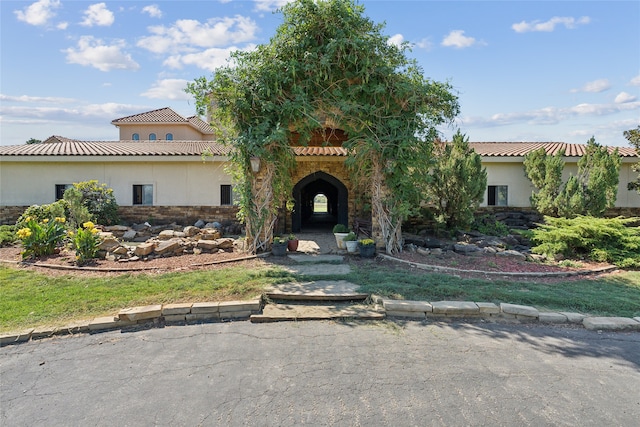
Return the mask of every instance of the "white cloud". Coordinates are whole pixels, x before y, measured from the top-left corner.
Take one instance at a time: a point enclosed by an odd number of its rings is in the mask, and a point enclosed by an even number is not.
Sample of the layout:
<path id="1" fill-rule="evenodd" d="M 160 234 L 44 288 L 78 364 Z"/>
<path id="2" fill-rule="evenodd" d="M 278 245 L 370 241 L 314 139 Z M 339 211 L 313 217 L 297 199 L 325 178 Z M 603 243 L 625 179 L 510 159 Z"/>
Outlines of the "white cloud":
<path id="1" fill-rule="evenodd" d="M 33 3 L 22 10 L 16 10 L 14 12 L 18 20 L 25 22 L 31 25 L 38 26 L 47 24 L 49 20 L 53 18 L 55 15 L 54 9 L 60 8 L 61 4 L 59 0 L 40 0 L 34 3 Z"/>
<path id="2" fill-rule="evenodd" d="M 194 20 L 179 20 L 169 27 L 163 26 L 154 26 L 147 28 L 152 35 L 141 39 L 137 42 L 138 46 L 159 54 L 170 52 L 174 53 L 183 52 L 192 52 L 199 48 L 208 48 L 226 46 L 230 44 L 247 42 L 255 38 L 258 27 L 254 21 L 246 17 L 238 15 L 232 18 L 228 17 L 211 19 L 204 23 Z"/>
<path id="3" fill-rule="evenodd" d="M 606 79 L 599 79 L 594 81 L 588 82 L 580 88 L 571 90 L 572 93 L 581 92 L 599 93 L 607 90 L 611 88 L 610 82 Z"/>
<path id="4" fill-rule="evenodd" d="M 145 6 L 142 10 L 142 12 L 147 13 L 148 13 L 150 17 L 159 18 L 163 17 L 162 16 L 162 12 L 157 5 L 153 5 Z"/>
<path id="5" fill-rule="evenodd" d="M 577 19 L 572 17 L 558 17 L 556 16 L 544 22 L 537 20 L 529 22 L 523 21 L 514 24 L 510 27 L 517 33 L 534 32 L 550 32 L 554 31 L 557 25 L 563 25 L 568 29 L 573 29 L 580 25 L 584 25 L 590 23 L 590 18 L 586 16 L 581 17 Z"/>
<path id="6" fill-rule="evenodd" d="M 631 85 L 634 86 L 640 86 L 640 75 L 633 77 L 632 80 L 630 82 Z"/>
<path id="7" fill-rule="evenodd" d="M 67 22 L 61 22 L 56 25 L 56 27 L 57 29 L 62 30 L 66 30 L 68 27 L 69 23 Z"/>
<path id="8" fill-rule="evenodd" d="M 71 98 L 55 97 L 40 97 L 24 95 L 18 96 L 12 96 L 8 95 L 0 94 L 0 100 L 7 102 L 35 103 L 53 103 L 57 104 L 64 103 L 76 102 L 76 100 Z"/>
<path id="9" fill-rule="evenodd" d="M 614 102 L 617 104 L 626 103 L 636 101 L 637 97 L 625 92 L 620 92 L 615 98 Z"/>
<path id="10" fill-rule="evenodd" d="M 387 43 L 389 45 L 394 45 L 398 47 L 400 47 L 404 41 L 404 36 L 401 34 L 396 34 L 388 38 Z"/>
<path id="11" fill-rule="evenodd" d="M 280 8 L 293 0 L 254 0 L 255 4 L 255 11 L 263 11 L 268 12 Z"/>
<path id="12" fill-rule="evenodd" d="M 67 54 L 67 63 L 78 64 L 85 66 L 91 66 L 105 72 L 116 69 L 125 70 L 135 70 L 139 69 L 139 65 L 132 59 L 130 55 L 122 52 L 122 50 L 125 46 L 124 40 L 116 40 L 110 45 L 106 45 L 101 39 L 97 39 L 91 36 L 82 36 L 78 42 L 76 49 L 70 48 L 62 51 Z"/>
<path id="13" fill-rule="evenodd" d="M 97 25 L 98 26 L 109 26 L 113 24 L 114 20 L 114 13 L 108 10 L 105 3 L 98 3 L 89 6 L 84 12 L 85 18 L 79 25 L 90 27 Z"/>
<path id="14" fill-rule="evenodd" d="M 429 39 L 425 38 L 424 38 L 419 41 L 415 43 L 415 46 L 421 49 L 430 50 L 433 48 L 433 44 Z"/>
<path id="15" fill-rule="evenodd" d="M 474 45 L 480 43 L 475 38 L 471 37 L 465 36 L 463 30 L 452 30 L 448 35 L 444 37 L 442 42 L 442 46 L 449 47 L 453 47 L 459 49 L 470 47 Z"/>
<path id="16" fill-rule="evenodd" d="M 212 72 L 216 69 L 222 66 L 227 65 L 231 52 L 239 50 L 249 51 L 255 49 L 255 45 L 250 44 L 241 49 L 235 46 L 231 46 L 226 48 L 213 48 L 207 49 L 201 52 L 182 55 L 180 54 L 169 56 L 163 63 L 163 65 L 176 69 L 180 69 L 185 65 L 192 65 Z"/>
<path id="17" fill-rule="evenodd" d="M 155 82 L 151 88 L 140 94 L 142 96 L 154 99 L 183 100 L 191 99 L 191 96 L 184 91 L 189 81 L 182 79 L 163 79 Z"/>

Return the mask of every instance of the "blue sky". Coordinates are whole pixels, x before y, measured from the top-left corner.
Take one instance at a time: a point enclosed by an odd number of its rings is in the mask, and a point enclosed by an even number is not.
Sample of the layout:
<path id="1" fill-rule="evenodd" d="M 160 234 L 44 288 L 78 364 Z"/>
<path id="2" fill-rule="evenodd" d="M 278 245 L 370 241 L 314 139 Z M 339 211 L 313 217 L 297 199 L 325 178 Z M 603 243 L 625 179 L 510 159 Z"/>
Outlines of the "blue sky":
<path id="1" fill-rule="evenodd" d="M 451 83 L 459 95 L 461 113 L 456 124 L 473 141 L 555 141 L 584 144 L 592 135 L 603 145 L 627 146 L 622 132 L 640 125 L 640 1 L 362 1 L 371 20 L 386 23 L 385 32 L 393 43 L 407 41 L 414 47 L 409 55 L 417 59 L 428 78 Z M 210 77 L 216 67 L 224 64 L 229 52 L 268 42 L 281 22 L 281 15 L 272 13 L 284 1 L 75 1 L 55 0 L 23 1 L 0 1 L 0 145 L 22 144 L 30 138 L 44 139 L 52 135 L 87 140 L 116 140 L 119 136 L 112 119 L 167 106 L 185 116 L 194 115 L 194 102 L 182 91 L 186 83 L 202 75 Z M 450 139 L 455 129 L 442 128 L 443 138 Z"/>

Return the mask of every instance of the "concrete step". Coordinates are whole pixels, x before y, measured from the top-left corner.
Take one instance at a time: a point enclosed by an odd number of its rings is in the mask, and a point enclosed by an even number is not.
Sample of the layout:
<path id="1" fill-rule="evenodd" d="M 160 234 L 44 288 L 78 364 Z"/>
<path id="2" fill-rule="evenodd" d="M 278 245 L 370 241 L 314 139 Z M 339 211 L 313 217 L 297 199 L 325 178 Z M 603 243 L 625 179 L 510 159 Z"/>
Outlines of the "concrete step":
<path id="1" fill-rule="evenodd" d="M 287 304 L 267 304 L 263 309 L 263 313 L 251 315 L 250 320 L 254 323 L 264 323 L 284 321 L 328 320 L 343 319 L 366 320 L 381 320 L 385 318 L 385 310 L 377 306 L 340 304 L 330 305 L 309 305 Z"/>
<path id="2" fill-rule="evenodd" d="M 340 255 L 321 254 L 317 255 L 303 254 L 296 254 L 294 255 L 288 255 L 288 258 L 300 264 L 339 264 L 344 261 L 344 257 Z"/>
<path id="3" fill-rule="evenodd" d="M 369 295 L 356 290 L 359 285 L 343 280 L 336 281 L 320 280 L 321 281 L 299 282 L 293 282 L 275 285 L 269 288 L 265 293 L 267 297 L 273 300 L 319 301 L 350 301 L 363 300 L 367 299 Z"/>
<path id="4" fill-rule="evenodd" d="M 310 276 L 323 276 L 344 275 L 352 273 L 349 264 L 303 264 L 301 265 L 288 265 L 280 266 L 282 269 L 294 274 Z"/>

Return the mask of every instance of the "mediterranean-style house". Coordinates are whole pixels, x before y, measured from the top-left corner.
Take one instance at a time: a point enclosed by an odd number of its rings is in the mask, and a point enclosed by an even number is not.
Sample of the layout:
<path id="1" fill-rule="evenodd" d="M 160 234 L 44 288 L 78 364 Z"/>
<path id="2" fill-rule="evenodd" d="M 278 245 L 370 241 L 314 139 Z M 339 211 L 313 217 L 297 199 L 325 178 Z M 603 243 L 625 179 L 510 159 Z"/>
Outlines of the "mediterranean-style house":
<path id="1" fill-rule="evenodd" d="M 119 141 L 83 141 L 54 136 L 39 144 L 0 147 L 0 224 L 13 223 L 25 208 L 31 205 L 51 203 L 62 197 L 64 190 L 75 182 L 96 180 L 113 189 L 123 220 L 133 222 L 147 221 L 192 223 L 200 219 L 211 221 L 234 220 L 237 210 L 233 203 L 233 180 L 225 167 L 228 163 L 228 149 L 217 142 L 214 129 L 196 116 L 184 118 L 168 107 L 117 119 L 111 122 L 119 128 Z M 280 230 L 297 232 L 306 228 L 312 213 L 315 196 L 322 194 L 327 196 L 329 213 L 335 223 L 354 224 L 361 201 L 357 195 L 344 164 L 347 154 L 341 143 L 347 138 L 339 129 L 327 129 L 324 134 L 317 134 L 308 145 L 300 146 L 294 133 L 291 144 L 296 156 L 297 165 L 292 176 L 295 207 L 291 212 L 283 208 Z M 491 209 L 530 208 L 529 198 L 534 188 L 524 174 L 523 159 L 528 152 L 543 147 L 552 154 L 565 149 L 566 174 L 576 173 L 578 160 L 584 153 L 585 145 L 560 143 L 479 142 L 470 144 L 481 157 L 488 176 L 488 183 L 482 207 Z M 615 213 L 640 216 L 640 195 L 635 191 L 627 190 L 627 184 L 637 177 L 631 166 L 639 161 L 635 149 L 628 147 L 619 147 L 622 162 Z M 255 163 L 257 173 L 261 165 Z"/>

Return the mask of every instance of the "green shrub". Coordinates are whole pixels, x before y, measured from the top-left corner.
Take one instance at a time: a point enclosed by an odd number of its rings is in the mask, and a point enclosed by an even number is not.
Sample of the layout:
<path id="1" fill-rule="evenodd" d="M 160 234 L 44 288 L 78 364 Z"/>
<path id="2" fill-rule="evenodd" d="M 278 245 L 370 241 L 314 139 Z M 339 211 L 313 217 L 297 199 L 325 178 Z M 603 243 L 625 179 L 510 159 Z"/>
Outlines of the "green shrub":
<path id="1" fill-rule="evenodd" d="M 10 246 L 18 240 L 16 233 L 16 226 L 12 225 L 2 225 L 0 228 L 0 247 Z"/>
<path id="2" fill-rule="evenodd" d="M 68 203 L 64 200 L 60 200 L 50 204 L 40 205 L 32 205 L 25 210 L 17 220 L 16 225 L 19 229 L 26 227 L 26 223 L 31 220 L 38 222 L 46 220 L 52 221 L 56 218 L 67 218 Z"/>
<path id="3" fill-rule="evenodd" d="M 509 234 L 509 229 L 507 225 L 502 222 L 495 220 L 494 216 L 488 215 L 483 215 L 475 218 L 471 228 L 476 230 L 485 235 L 502 237 Z"/>
<path id="4" fill-rule="evenodd" d="M 61 244 L 66 235 L 65 217 L 57 217 L 52 220 L 46 218 L 40 222 L 32 218 L 26 218 L 23 228 L 17 231 L 17 235 L 22 241 L 23 247 L 22 258 L 26 259 L 31 257 L 36 258 L 53 254 L 57 246 Z"/>
<path id="5" fill-rule="evenodd" d="M 572 219 L 545 217 L 545 224 L 532 231 L 532 240 L 538 246 L 532 247 L 532 252 L 553 257 L 560 255 L 569 258 L 584 258 L 599 262 L 608 262 L 624 268 L 640 268 L 640 227 L 629 225 L 637 222 L 639 218 L 598 218 L 587 216 L 578 216 Z"/>
<path id="6" fill-rule="evenodd" d="M 76 264 L 81 266 L 85 264 L 90 260 L 96 257 L 98 251 L 98 247 L 100 243 L 100 239 L 98 234 L 98 230 L 92 222 L 89 221 L 82 224 L 82 227 L 79 227 L 76 232 L 69 232 L 69 236 L 71 237 L 71 247 L 76 251 Z"/>
<path id="7" fill-rule="evenodd" d="M 91 214 L 88 209 L 83 203 L 83 193 L 75 187 L 69 187 L 64 194 L 64 199 L 67 203 L 68 207 L 68 223 L 70 228 L 76 228 L 87 222 L 94 220 L 94 215 Z"/>
<path id="8" fill-rule="evenodd" d="M 113 190 L 107 187 L 106 184 L 99 184 L 97 180 L 92 180 L 73 184 L 74 188 L 82 193 L 82 203 L 95 218 L 97 223 L 105 225 L 111 225 L 119 223 L 118 205 L 113 194 Z M 65 192 L 65 200 L 67 193 Z"/>

